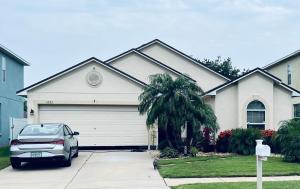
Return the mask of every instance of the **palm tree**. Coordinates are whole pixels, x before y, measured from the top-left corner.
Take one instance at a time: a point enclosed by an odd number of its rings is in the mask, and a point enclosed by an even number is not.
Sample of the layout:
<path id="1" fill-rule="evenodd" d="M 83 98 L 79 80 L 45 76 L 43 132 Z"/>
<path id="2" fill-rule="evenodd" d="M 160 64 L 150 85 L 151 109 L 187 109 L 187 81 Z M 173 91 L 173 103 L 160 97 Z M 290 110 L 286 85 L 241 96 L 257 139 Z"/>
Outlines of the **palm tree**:
<path id="1" fill-rule="evenodd" d="M 139 97 L 140 102 L 139 109 L 140 114 L 147 114 L 147 118 L 146 123 L 149 128 L 157 121 L 159 128 L 165 131 L 166 139 L 170 147 L 174 146 L 170 138 L 175 139 L 175 146 L 181 137 L 181 130 L 187 122 L 191 133 L 200 132 L 200 128 L 204 125 L 215 130 L 217 129 L 216 118 L 213 111 L 210 106 L 204 103 L 201 97 L 203 91 L 192 81 L 186 77 L 181 76 L 174 80 L 173 80 L 171 76 L 167 74 L 158 74 L 150 76 L 150 84 L 144 88 L 143 92 Z"/>

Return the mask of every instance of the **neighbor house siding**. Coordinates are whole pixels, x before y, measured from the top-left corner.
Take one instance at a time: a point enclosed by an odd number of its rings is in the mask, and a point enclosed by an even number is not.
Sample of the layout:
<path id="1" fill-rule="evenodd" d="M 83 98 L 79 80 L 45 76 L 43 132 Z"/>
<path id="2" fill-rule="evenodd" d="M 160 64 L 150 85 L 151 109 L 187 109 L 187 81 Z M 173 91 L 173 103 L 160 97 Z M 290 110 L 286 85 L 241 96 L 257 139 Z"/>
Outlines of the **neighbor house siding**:
<path id="1" fill-rule="evenodd" d="M 7 55 L 0 52 L 0 70 L 1 68 L 0 77 L 0 102 L 1 106 L 0 117 L 0 146 L 4 146 L 9 144 L 9 121 L 11 117 L 18 118 L 23 118 L 24 114 L 24 99 L 21 97 L 16 95 L 16 92 L 24 87 L 24 66 L 21 64 L 15 61 Z M 6 63 L 6 80 L 7 81 L 3 82 L 2 77 L 2 57 L 5 57 Z"/>

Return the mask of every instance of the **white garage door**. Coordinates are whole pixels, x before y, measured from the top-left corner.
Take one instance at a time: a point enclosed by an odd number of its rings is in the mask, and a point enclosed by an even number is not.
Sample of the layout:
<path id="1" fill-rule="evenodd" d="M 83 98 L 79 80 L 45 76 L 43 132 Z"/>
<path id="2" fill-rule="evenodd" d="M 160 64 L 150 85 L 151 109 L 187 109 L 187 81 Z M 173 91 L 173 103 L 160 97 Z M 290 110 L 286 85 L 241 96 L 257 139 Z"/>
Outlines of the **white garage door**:
<path id="1" fill-rule="evenodd" d="M 146 125 L 145 116 L 140 116 L 137 109 L 137 106 L 90 106 L 56 105 L 43 105 L 39 107 L 39 115 L 41 123 L 66 123 L 74 131 L 80 132 L 79 138 L 79 145 L 82 146 L 144 146 L 148 144 L 148 137 Z"/>

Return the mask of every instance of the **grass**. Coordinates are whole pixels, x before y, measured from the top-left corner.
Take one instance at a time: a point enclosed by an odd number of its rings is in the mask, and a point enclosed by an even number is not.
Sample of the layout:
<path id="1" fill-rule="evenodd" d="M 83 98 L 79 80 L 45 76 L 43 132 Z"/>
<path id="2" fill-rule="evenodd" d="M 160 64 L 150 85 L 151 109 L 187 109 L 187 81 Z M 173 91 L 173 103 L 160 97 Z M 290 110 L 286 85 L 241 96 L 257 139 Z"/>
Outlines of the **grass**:
<path id="1" fill-rule="evenodd" d="M 9 161 L 9 147 L 3 147 L 1 148 L 0 149 L 0 169 L 2 169 L 8 166 L 9 166 L 10 162 Z"/>
<path id="2" fill-rule="evenodd" d="M 228 156 L 224 157 L 214 156 L 210 156 L 206 157 L 184 158 L 180 159 L 160 160 L 159 163 L 159 171 L 162 176 L 166 178 L 181 178 L 204 177 L 226 177 L 249 176 L 256 176 L 256 161 L 255 156 Z M 300 163 L 290 163 L 282 161 L 282 158 L 276 157 L 270 157 L 267 161 L 263 162 L 263 172 L 264 176 L 279 176 L 296 175 L 300 175 Z"/>
<path id="3" fill-rule="evenodd" d="M 172 189 L 256 189 L 256 183 L 254 182 L 247 182 L 245 183 L 215 183 L 203 184 L 199 184 L 183 185 L 175 187 L 172 187 Z M 300 189 L 300 181 L 283 181 L 281 182 L 264 182 L 263 184 L 263 188 L 266 189 Z"/>

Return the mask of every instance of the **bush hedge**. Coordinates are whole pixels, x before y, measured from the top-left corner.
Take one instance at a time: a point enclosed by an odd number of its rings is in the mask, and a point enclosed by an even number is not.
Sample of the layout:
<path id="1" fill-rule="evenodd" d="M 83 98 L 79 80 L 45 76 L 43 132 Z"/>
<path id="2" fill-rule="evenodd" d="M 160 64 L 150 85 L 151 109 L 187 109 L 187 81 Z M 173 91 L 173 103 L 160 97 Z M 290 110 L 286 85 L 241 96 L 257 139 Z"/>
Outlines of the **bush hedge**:
<path id="1" fill-rule="evenodd" d="M 229 146 L 229 152 L 238 154 L 243 155 L 251 155 L 255 154 L 255 152 L 256 140 L 261 138 L 261 134 L 260 130 L 252 128 L 246 129 L 242 129 L 238 128 L 240 129 L 233 129 L 232 132 L 232 136 L 230 137 Z"/>
<path id="2" fill-rule="evenodd" d="M 220 133 L 218 136 L 216 143 L 216 151 L 219 152 L 224 153 L 228 152 L 229 148 L 229 141 L 232 134 L 232 131 L 230 130 L 226 130 L 221 132 Z"/>
<path id="3" fill-rule="evenodd" d="M 177 150 L 173 148 L 168 147 L 164 148 L 163 150 L 161 150 L 160 154 L 160 158 L 175 158 L 179 157 L 179 153 L 178 150 Z"/>
<path id="4" fill-rule="evenodd" d="M 275 138 L 275 140 L 280 147 L 281 152 L 284 156 L 284 160 L 290 162 L 300 162 L 300 120 L 298 119 L 293 119 L 291 120 L 282 122 L 282 123 L 279 129 Z"/>

